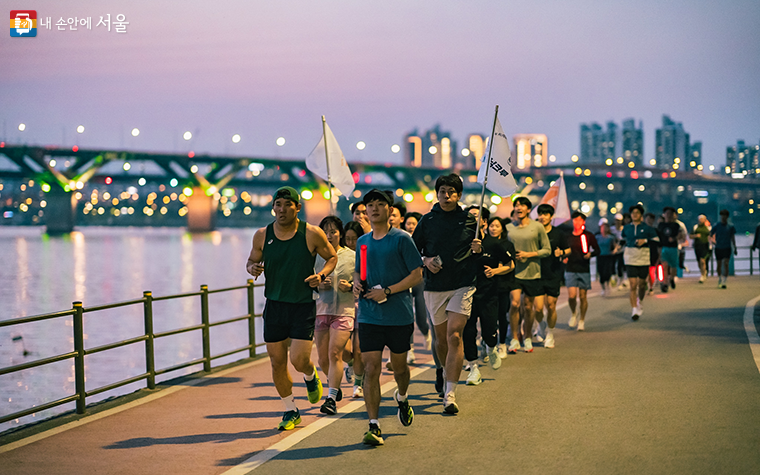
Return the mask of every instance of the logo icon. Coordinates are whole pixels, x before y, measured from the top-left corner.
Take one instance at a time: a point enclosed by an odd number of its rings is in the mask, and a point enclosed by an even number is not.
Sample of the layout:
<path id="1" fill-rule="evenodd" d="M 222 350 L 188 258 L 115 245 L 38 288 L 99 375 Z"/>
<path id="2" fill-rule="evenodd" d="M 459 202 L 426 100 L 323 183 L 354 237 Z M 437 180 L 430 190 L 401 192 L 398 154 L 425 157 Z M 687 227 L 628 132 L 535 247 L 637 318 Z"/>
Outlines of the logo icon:
<path id="1" fill-rule="evenodd" d="M 34 10 L 10 10 L 10 37 L 35 37 L 37 34 L 37 12 Z"/>

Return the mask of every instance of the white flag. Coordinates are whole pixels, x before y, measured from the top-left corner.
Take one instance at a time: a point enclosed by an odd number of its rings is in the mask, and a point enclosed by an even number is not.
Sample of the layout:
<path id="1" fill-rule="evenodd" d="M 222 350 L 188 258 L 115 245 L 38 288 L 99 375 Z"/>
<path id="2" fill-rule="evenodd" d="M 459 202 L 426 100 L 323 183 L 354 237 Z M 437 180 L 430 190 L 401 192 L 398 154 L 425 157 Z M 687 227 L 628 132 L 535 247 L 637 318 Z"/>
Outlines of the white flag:
<path id="1" fill-rule="evenodd" d="M 544 196 L 539 204 L 548 204 L 555 208 L 554 216 L 552 221 L 552 225 L 556 226 L 570 219 L 571 215 L 566 192 L 563 175 L 560 175 L 560 177 L 549 189 Z M 535 206 L 531 212 L 531 218 L 534 219 L 538 218 L 537 206 Z"/>
<path id="2" fill-rule="evenodd" d="M 324 180 L 330 180 L 335 187 L 348 199 L 355 187 L 355 183 L 351 171 L 335 137 L 327 124 L 325 122 L 325 131 L 327 138 L 327 156 L 325 153 L 325 136 L 323 135 L 314 149 L 306 159 L 306 168 Z M 328 159 L 330 174 L 328 179 L 327 164 Z"/>
<path id="3" fill-rule="evenodd" d="M 494 131 L 493 144 L 490 163 L 487 163 L 488 159 L 488 147 L 486 147 L 486 152 L 482 160 L 477 179 L 478 183 L 483 183 L 485 178 L 486 166 L 490 166 L 486 187 L 493 192 L 503 197 L 511 196 L 516 190 L 517 186 L 512 171 L 512 162 L 509 144 L 500 122 L 497 117 Z"/>

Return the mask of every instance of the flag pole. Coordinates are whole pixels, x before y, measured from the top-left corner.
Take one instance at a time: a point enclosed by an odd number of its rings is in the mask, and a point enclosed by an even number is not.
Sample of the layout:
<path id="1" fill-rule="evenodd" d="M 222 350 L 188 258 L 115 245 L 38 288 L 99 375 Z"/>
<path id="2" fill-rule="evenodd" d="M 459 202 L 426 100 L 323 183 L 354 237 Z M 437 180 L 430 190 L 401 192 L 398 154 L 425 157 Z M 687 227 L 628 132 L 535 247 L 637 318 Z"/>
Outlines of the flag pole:
<path id="1" fill-rule="evenodd" d="M 479 236 L 481 235 L 481 224 L 482 216 L 481 216 L 483 207 L 487 181 L 488 177 L 488 173 L 490 168 L 490 164 L 492 149 L 494 141 L 495 126 L 497 121 L 499 105 L 498 107 L 498 103 L 495 108 L 495 114 L 492 128 L 491 139 L 489 144 L 489 148 L 486 163 L 486 167 L 482 189 L 480 201 L 480 207 L 478 208 L 479 212 L 478 211 L 479 216 L 477 226 L 478 231 L 476 235 Z"/>
<path id="2" fill-rule="evenodd" d="M 333 215 L 335 214 L 334 210 L 334 206 L 332 198 L 332 188 L 330 168 L 330 164 L 328 152 L 328 147 L 326 133 L 326 120 L 324 115 L 322 115 L 323 135 L 324 144 L 325 152 L 326 165 L 328 180 L 328 192 L 330 207 L 330 214 Z"/>

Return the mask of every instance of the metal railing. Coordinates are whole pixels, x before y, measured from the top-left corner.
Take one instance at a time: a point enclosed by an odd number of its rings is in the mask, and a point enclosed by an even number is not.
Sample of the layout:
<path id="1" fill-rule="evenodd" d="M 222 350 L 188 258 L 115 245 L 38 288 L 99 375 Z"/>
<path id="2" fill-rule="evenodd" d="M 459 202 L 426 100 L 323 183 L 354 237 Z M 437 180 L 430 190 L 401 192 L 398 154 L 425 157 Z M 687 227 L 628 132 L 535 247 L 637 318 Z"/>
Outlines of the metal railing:
<path id="1" fill-rule="evenodd" d="M 70 359 L 74 359 L 75 394 L 0 417 L 0 424 L 71 402 L 76 402 L 76 412 L 83 415 L 86 411 L 86 398 L 145 379 L 147 389 L 156 389 L 156 376 L 172 372 L 202 363 L 204 372 L 212 371 L 211 361 L 245 351 L 249 351 L 249 357 L 256 357 L 256 348 L 263 347 L 265 343 L 256 343 L 255 318 L 261 316 L 254 313 L 254 289 L 265 284 L 254 284 L 253 278 L 248 280 L 246 285 L 213 290 L 209 290 L 207 285 L 201 285 L 199 291 L 159 297 L 153 297 L 152 291 L 145 291 L 142 298 L 133 300 L 85 308 L 80 301 L 73 302 L 72 309 L 53 313 L 19 318 L 0 322 L 0 328 L 63 317 L 73 317 L 74 350 L 70 352 L 0 369 L 0 376 L 13 373 Z M 104 386 L 88 390 L 85 384 L 85 357 L 94 354 L 138 343 L 145 343 L 145 373 Z M 128 306 L 142 305 L 144 317 L 144 334 L 139 336 L 91 348 L 85 348 L 84 342 L 85 338 L 83 314 Z M 158 333 L 153 332 L 153 302 L 200 296 L 201 310 L 201 324 Z M 201 330 L 203 357 L 158 370 L 155 367 L 155 353 L 154 344 L 156 339 L 198 330 Z M 209 295 L 243 289 L 247 289 L 247 315 L 214 322 L 209 321 Z M 245 320 L 248 320 L 248 345 L 215 355 L 211 355 L 210 328 Z"/>

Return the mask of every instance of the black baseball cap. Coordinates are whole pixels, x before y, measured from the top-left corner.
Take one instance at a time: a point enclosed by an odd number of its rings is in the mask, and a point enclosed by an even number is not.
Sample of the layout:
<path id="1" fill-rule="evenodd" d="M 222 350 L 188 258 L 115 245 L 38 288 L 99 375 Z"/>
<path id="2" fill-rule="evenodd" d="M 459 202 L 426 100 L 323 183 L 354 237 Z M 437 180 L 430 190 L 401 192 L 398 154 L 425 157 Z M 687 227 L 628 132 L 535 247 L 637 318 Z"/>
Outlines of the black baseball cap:
<path id="1" fill-rule="evenodd" d="M 300 196 L 298 192 L 292 187 L 288 186 L 280 187 L 276 192 L 273 197 L 273 202 L 280 198 L 290 199 L 292 201 L 297 204 L 300 203 Z"/>
<path id="2" fill-rule="evenodd" d="M 365 194 L 362 201 L 365 205 L 374 200 L 379 200 L 385 202 L 390 206 L 393 206 L 393 199 L 391 193 L 386 191 L 380 190 L 375 188 L 371 190 Z"/>

